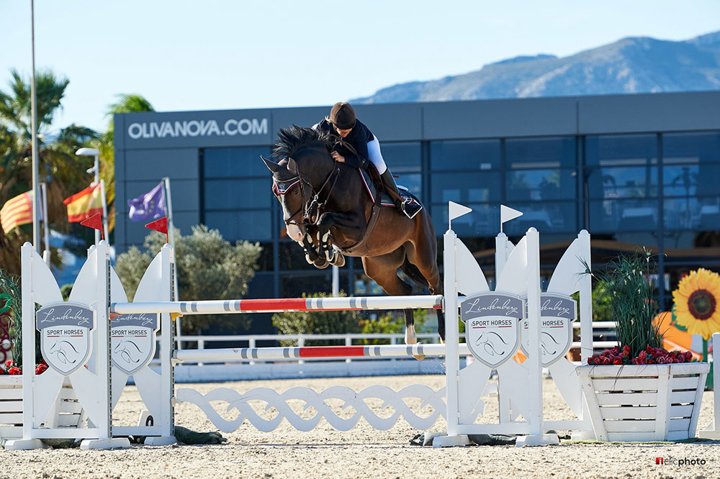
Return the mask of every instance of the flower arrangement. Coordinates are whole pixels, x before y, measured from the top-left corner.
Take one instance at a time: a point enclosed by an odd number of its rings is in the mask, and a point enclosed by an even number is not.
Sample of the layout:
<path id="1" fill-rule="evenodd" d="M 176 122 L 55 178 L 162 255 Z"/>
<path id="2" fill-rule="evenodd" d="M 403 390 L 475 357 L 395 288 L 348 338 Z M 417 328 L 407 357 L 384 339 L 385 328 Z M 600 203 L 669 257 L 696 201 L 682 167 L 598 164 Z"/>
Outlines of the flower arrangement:
<path id="1" fill-rule="evenodd" d="M 11 360 L 7 360 L 4 365 L 0 365 L 0 375 L 22 375 L 22 367 L 18 365 L 15 361 Z M 48 368 L 47 364 L 43 359 L 35 368 L 35 374 L 39 375 L 45 372 Z"/>
<path id="2" fill-rule="evenodd" d="M 691 361 L 692 354 L 669 352 L 662 348 L 662 335 L 659 331 L 659 325 L 652 323 L 658 311 L 657 303 L 653 298 L 653 286 L 651 278 L 656 272 L 656 263 L 649 251 L 644 250 L 628 255 L 621 255 L 603 272 L 593 276 L 599 281 L 599 286 L 605 289 L 611 300 L 610 305 L 611 314 L 616 324 L 616 334 L 619 346 L 588 358 L 588 364 L 593 365 L 665 364 Z"/>

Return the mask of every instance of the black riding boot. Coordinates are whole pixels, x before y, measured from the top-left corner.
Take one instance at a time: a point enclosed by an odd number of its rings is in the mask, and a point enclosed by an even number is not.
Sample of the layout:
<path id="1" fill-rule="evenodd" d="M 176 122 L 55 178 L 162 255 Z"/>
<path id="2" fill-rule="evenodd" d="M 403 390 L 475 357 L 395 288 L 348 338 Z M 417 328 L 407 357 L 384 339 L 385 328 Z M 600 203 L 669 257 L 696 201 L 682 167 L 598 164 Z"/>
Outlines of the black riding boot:
<path id="1" fill-rule="evenodd" d="M 393 177 L 389 169 L 387 169 L 381 176 L 383 184 L 388 191 L 391 198 L 394 202 L 399 212 L 405 214 L 408 218 L 412 219 L 421 211 L 422 207 L 421 205 L 413 201 L 409 198 L 403 200 L 399 192 Z"/>

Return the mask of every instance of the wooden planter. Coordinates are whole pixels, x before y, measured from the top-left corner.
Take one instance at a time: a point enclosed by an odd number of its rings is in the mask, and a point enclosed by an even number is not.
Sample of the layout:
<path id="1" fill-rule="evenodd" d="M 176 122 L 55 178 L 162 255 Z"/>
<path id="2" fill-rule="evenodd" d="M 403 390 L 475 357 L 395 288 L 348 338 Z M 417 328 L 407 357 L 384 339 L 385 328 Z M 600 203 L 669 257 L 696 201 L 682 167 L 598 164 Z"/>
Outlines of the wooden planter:
<path id="1" fill-rule="evenodd" d="M 0 440 L 21 438 L 23 428 L 22 376 L 10 376 L 2 375 L 0 379 Z M 51 420 L 43 424 L 48 427 L 78 427 L 86 418 L 67 377 L 59 396 L 55 409 L 51 415 Z"/>
<path id="2" fill-rule="evenodd" d="M 581 366 L 576 369 L 581 381 L 583 394 L 587 404 L 596 439 L 602 441 L 662 441 L 687 439 L 695 436 L 706 376 L 710 368 L 709 363 L 678 363 L 662 365 Z"/>

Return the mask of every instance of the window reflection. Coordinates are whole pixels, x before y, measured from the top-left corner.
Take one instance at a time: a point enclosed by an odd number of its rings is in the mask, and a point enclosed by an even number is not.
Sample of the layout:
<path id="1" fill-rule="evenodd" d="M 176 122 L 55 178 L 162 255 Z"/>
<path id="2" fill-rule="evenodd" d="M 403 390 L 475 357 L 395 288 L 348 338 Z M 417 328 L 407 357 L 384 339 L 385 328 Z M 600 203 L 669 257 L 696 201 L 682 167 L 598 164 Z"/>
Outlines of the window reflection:
<path id="1" fill-rule="evenodd" d="M 575 168 L 576 164 L 576 145 L 575 138 L 571 137 L 565 137 L 563 138 L 543 138 L 521 139 L 510 139 L 506 140 L 506 151 L 508 167 L 515 169 L 518 168 L 558 168 L 562 167 L 569 168 Z"/>
<path id="2" fill-rule="evenodd" d="M 658 226 L 658 201 L 646 200 L 605 200 L 603 201 L 589 201 L 591 233 L 600 232 L 614 232 L 619 230 L 628 231 L 656 230 Z"/>
<path id="3" fill-rule="evenodd" d="M 431 169 L 435 171 L 446 170 L 488 170 L 500 167 L 500 140 L 461 140 L 459 141 L 437 141 L 431 142 L 430 150 L 431 160 Z"/>
<path id="4" fill-rule="evenodd" d="M 203 151 L 203 156 L 204 160 L 203 171 L 205 178 L 249 177 L 267 176 L 269 172 L 259 156 L 263 155 L 267 158 L 270 153 L 270 147 L 244 147 L 242 148 L 208 148 Z"/>
<path id="5" fill-rule="evenodd" d="M 452 173 L 434 173 L 431 179 L 432 185 L 432 202 L 445 202 L 449 201 L 462 202 L 500 201 L 500 172 L 485 172 L 483 173 L 466 173 L 462 174 Z"/>
<path id="6" fill-rule="evenodd" d="M 507 200 L 542 200 L 565 199 L 574 199 L 576 195 L 576 190 L 574 170 L 562 169 L 536 169 L 532 170 L 516 170 L 507 172 Z"/>

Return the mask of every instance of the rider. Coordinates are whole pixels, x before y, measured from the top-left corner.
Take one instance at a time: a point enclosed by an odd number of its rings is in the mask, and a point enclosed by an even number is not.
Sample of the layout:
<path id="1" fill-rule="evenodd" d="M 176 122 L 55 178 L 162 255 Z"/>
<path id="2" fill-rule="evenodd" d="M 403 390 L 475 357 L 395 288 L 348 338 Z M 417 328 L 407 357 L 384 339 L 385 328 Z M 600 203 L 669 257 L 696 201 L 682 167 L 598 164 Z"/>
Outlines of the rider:
<path id="1" fill-rule="evenodd" d="M 330 116 L 313 126 L 316 131 L 338 135 L 356 150 L 360 158 L 350 157 L 345 157 L 336 151 L 331 153 L 335 161 L 360 168 L 365 158 L 370 160 L 377 170 L 385 186 L 399 211 L 403 213 L 412 220 L 423 207 L 409 198 L 403 200 L 399 193 L 393 177 L 383 159 L 378 139 L 363 123 L 357 120 L 353 107 L 348 102 L 338 102 L 331 109 Z"/>

